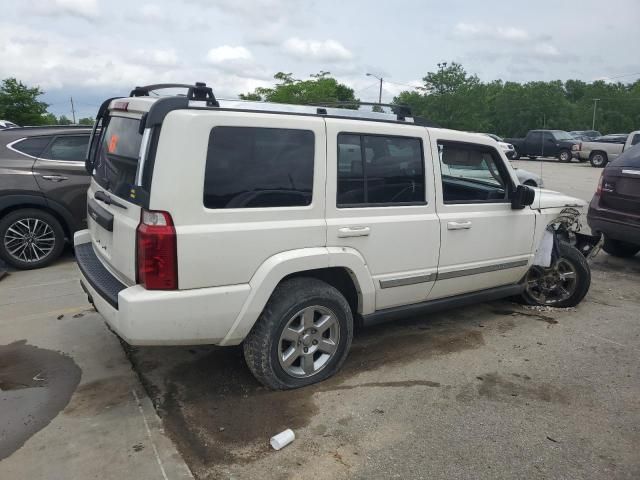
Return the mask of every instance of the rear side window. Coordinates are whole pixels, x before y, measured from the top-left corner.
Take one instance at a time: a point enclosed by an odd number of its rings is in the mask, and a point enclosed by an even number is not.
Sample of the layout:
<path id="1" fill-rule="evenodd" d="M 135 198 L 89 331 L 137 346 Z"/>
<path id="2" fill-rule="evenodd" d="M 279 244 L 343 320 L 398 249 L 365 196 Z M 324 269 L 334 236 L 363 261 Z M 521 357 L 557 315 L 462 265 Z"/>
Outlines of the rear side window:
<path id="1" fill-rule="evenodd" d="M 338 137 L 337 194 L 337 207 L 380 206 L 421 204 L 425 203 L 425 183 L 422 141 L 418 138 L 340 133 Z"/>
<path id="2" fill-rule="evenodd" d="M 635 145 L 639 143 L 640 143 L 640 134 L 634 134 L 633 139 L 632 137 L 631 145 Z"/>
<path id="3" fill-rule="evenodd" d="M 139 153 L 142 136 L 139 132 L 139 120 L 125 117 L 110 117 L 107 125 L 101 136 L 94 164 L 94 179 L 104 188 L 114 194 L 123 198 L 128 197 L 130 189 L 134 183 L 139 157 Z"/>
<path id="4" fill-rule="evenodd" d="M 315 140 L 314 132 L 306 130 L 247 127 L 214 127 L 210 133 L 205 172 L 204 196 L 203 200 L 205 207 L 213 209 L 305 206 L 311 204 L 312 198 Z"/>
<path id="5" fill-rule="evenodd" d="M 80 161 L 84 161 L 87 149 L 89 137 L 87 134 L 82 136 L 59 136 L 55 138 L 42 157 L 53 160 Z"/>
<path id="6" fill-rule="evenodd" d="M 12 148 L 18 151 L 27 155 L 35 157 L 39 157 L 40 155 L 49 143 L 52 137 L 48 136 L 42 136 L 40 137 L 34 137 L 28 138 L 13 144 Z"/>

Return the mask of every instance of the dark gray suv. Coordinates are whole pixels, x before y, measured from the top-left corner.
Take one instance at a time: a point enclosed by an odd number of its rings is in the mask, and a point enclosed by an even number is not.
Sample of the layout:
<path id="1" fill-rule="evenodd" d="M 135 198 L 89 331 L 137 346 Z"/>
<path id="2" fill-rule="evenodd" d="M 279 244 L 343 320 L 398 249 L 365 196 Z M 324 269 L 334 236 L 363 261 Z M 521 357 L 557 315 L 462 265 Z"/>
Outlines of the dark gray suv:
<path id="1" fill-rule="evenodd" d="M 20 269 L 31 269 L 46 266 L 58 258 L 64 247 L 65 239 L 71 240 L 75 231 L 86 228 L 86 192 L 90 181 L 85 169 L 84 161 L 91 129 L 86 127 L 27 127 L 13 128 L 0 131 L 0 258 L 10 265 Z"/>

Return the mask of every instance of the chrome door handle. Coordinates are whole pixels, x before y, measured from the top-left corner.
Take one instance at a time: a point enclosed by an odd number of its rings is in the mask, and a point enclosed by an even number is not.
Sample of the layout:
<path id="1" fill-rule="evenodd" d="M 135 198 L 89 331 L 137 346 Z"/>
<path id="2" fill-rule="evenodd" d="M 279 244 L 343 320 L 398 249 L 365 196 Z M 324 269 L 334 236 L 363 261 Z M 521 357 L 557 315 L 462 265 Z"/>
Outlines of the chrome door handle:
<path id="1" fill-rule="evenodd" d="M 63 176 L 59 175 L 42 175 L 42 177 L 43 179 L 55 182 L 59 182 L 63 181 L 68 180 L 68 177 Z"/>
<path id="2" fill-rule="evenodd" d="M 456 230 L 469 229 L 473 226 L 471 221 L 465 221 L 459 222 L 455 221 L 447 222 L 447 226 L 448 230 Z"/>
<path id="3" fill-rule="evenodd" d="M 369 236 L 370 232 L 370 228 L 366 226 L 356 226 L 352 227 L 343 227 L 338 229 L 338 238 L 354 237 L 365 236 Z"/>

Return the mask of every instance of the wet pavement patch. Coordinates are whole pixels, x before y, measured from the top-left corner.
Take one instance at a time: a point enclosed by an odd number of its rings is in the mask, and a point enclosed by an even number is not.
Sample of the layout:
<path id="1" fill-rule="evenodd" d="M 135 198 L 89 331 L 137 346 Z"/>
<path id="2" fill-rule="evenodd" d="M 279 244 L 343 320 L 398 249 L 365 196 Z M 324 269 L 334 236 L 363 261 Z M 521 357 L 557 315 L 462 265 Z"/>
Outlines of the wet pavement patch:
<path id="1" fill-rule="evenodd" d="M 67 405 L 81 378 L 81 370 L 72 358 L 62 353 L 29 345 L 24 340 L 0 346 L 0 460 L 9 456 L 23 445 L 30 437 L 50 423 Z"/>
<path id="2" fill-rule="evenodd" d="M 319 412 L 318 395 L 326 392 L 378 388 L 440 388 L 440 383 L 424 379 L 409 379 L 381 378 L 375 381 L 358 382 L 357 375 L 389 366 L 400 366 L 437 355 L 443 355 L 484 346 L 482 332 L 474 326 L 475 320 L 451 321 L 445 316 L 439 316 L 440 324 L 418 319 L 365 329 L 356 336 L 349 355 L 341 371 L 333 377 L 317 385 L 295 390 L 283 391 L 270 391 L 256 381 L 247 367 L 240 347 L 205 347 L 137 348 L 130 351 L 130 357 L 146 388 L 151 395 L 167 430 L 185 458 L 195 472 L 221 469 L 223 465 L 248 462 L 260 459 L 271 451 L 267 440 L 274 434 L 289 428 L 296 430 L 306 427 Z M 466 314 L 461 309 L 457 314 L 458 320 Z M 425 323 L 434 328 L 425 329 Z"/>

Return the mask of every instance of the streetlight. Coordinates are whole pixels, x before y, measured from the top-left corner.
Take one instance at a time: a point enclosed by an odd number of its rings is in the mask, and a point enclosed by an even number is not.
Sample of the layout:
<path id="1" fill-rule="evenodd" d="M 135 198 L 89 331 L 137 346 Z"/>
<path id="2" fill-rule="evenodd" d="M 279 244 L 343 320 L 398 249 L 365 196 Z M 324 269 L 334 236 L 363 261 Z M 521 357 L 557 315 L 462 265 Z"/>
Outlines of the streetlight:
<path id="1" fill-rule="evenodd" d="M 597 102 L 601 99 L 593 99 L 594 103 L 593 117 L 592 122 L 592 130 L 595 130 L 595 122 L 596 114 Z"/>
<path id="2" fill-rule="evenodd" d="M 383 78 L 376 75 L 370 73 L 366 73 L 366 76 L 370 76 L 375 78 L 379 80 L 380 84 L 379 89 L 379 99 L 378 103 L 380 104 L 382 103 L 381 100 L 382 90 Z"/>

